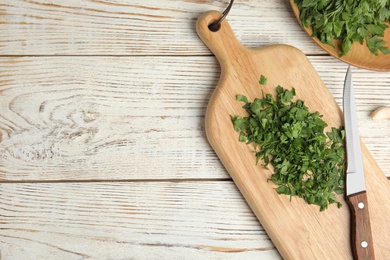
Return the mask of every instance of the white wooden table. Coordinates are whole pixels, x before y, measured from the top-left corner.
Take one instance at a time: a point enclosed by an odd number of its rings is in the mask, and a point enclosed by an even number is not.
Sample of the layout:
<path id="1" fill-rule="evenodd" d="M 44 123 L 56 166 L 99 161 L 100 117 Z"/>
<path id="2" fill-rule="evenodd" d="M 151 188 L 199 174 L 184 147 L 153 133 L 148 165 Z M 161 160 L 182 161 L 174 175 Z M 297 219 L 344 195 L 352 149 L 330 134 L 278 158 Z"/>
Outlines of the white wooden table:
<path id="1" fill-rule="evenodd" d="M 200 14 L 209 10 L 223 11 L 229 1 L 163 0 L 36 0 L 32 1 L 0 0 L 0 259 L 281 259 L 277 251 L 207 142 L 204 130 L 204 115 L 208 101 L 218 81 L 220 70 L 218 63 L 196 34 L 195 23 Z M 337 101 L 341 105 L 342 88 L 347 65 L 328 55 L 305 34 L 296 21 L 288 2 L 284 0 L 237 1 L 227 17 L 239 40 L 247 47 L 260 47 L 280 43 L 294 45 L 306 54 Z M 386 175 L 390 178 L 390 121 L 372 121 L 369 114 L 379 106 L 390 105 L 390 72 L 376 72 L 354 68 L 354 75 L 360 130 L 363 140 Z"/>

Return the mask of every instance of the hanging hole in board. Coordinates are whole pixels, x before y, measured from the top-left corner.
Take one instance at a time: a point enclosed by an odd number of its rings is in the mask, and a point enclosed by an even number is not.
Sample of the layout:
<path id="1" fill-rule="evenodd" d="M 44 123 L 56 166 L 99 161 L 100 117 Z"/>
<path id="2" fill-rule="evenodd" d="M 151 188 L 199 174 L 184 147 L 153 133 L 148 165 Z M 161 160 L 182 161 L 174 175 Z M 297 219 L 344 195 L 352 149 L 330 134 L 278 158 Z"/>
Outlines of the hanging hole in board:
<path id="1" fill-rule="evenodd" d="M 231 0 L 228 6 L 222 14 L 222 17 L 217 21 L 213 22 L 208 26 L 209 30 L 213 32 L 217 32 L 220 28 L 221 27 L 221 23 L 226 17 L 230 11 L 230 10 L 232 7 L 234 0 Z"/>
<path id="2" fill-rule="evenodd" d="M 221 27 L 220 20 L 216 21 L 215 21 L 211 23 L 208 27 L 210 31 L 215 32 L 217 32 Z"/>

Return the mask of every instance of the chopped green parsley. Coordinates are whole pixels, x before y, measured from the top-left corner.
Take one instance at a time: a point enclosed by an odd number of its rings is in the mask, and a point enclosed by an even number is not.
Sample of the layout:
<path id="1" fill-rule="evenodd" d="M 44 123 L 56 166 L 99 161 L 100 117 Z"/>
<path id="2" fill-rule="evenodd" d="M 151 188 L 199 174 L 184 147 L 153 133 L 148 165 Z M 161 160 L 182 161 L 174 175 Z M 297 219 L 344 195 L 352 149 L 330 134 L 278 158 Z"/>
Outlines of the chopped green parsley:
<path id="1" fill-rule="evenodd" d="M 302 100 L 293 101 L 295 94 L 295 89 L 287 90 L 278 85 L 276 88 L 277 96 L 276 100 L 271 94 L 263 94 L 263 98 L 257 98 L 250 103 L 245 95 L 237 95 L 237 100 L 244 103 L 243 107 L 250 115 L 246 117 L 238 116 L 231 116 L 234 130 L 239 132 L 239 141 L 254 145 L 254 153 L 257 158 L 257 162 L 262 161 L 265 168 L 270 164 L 274 168 L 270 180 L 278 186 L 274 190 L 279 194 L 290 195 L 290 201 L 293 196 L 297 196 L 303 199 L 309 204 L 319 205 L 321 211 L 325 210 L 329 204 L 337 203 L 338 208 L 342 206 L 335 196 L 344 192 L 345 170 L 344 129 L 331 127 L 331 132 L 324 133 L 327 124 L 322 120 L 322 116 L 317 112 L 311 114 Z M 266 78 L 261 75 L 260 84 L 266 84 Z"/>

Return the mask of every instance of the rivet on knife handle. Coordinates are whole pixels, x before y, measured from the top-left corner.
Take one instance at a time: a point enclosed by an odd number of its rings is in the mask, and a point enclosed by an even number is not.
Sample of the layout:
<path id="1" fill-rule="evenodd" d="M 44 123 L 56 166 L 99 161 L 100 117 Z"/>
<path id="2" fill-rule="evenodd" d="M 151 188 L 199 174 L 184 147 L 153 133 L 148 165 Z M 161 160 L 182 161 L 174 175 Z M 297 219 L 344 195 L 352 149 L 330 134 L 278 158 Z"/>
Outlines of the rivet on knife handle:
<path id="1" fill-rule="evenodd" d="M 348 201 L 351 211 L 351 237 L 353 254 L 355 259 L 363 260 L 368 259 L 375 259 L 374 254 L 374 249 L 370 222 L 366 192 L 363 192 L 349 196 L 348 197 Z"/>

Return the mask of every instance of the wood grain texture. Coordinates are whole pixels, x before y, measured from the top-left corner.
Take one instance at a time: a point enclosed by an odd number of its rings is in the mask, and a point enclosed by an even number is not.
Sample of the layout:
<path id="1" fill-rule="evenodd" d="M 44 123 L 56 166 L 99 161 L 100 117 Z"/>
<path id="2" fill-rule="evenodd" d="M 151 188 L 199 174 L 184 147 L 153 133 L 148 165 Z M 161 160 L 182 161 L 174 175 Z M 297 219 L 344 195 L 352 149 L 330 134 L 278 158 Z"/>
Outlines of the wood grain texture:
<path id="1" fill-rule="evenodd" d="M 163 179 L 210 178 L 228 178 L 227 174 L 207 142 L 204 130 L 204 118 L 206 107 L 220 75 L 219 66 L 214 57 L 24 57 L 24 58 L 0 58 L 0 127 L 1 131 L 0 154 L 0 178 L 9 181 L 46 180 Z M 389 103 L 390 84 L 385 73 L 374 73 L 357 69 L 354 75 L 356 98 L 361 134 L 364 141 L 384 172 L 390 177 L 390 120 L 372 121 L 369 114 L 377 107 Z M 346 65 L 332 57 L 309 57 L 312 63 L 340 106 Z"/>
<path id="2" fill-rule="evenodd" d="M 340 210 L 334 204 L 322 213 L 318 206 L 308 205 L 302 199 L 294 198 L 290 201 L 289 196 L 280 196 L 272 189 L 276 187 L 268 182 L 271 172 L 257 165 L 252 146 L 238 142 L 238 134 L 232 128 L 230 115 L 244 115 L 241 103 L 236 100 L 237 94 L 246 95 L 250 101 L 263 92 L 275 94 L 275 86 L 280 85 L 286 88 L 295 87 L 298 99 L 303 99 L 310 112 L 319 111 L 329 128 L 342 125 L 342 112 L 331 94 L 326 87 L 305 55 L 299 50 L 291 46 L 283 45 L 275 45 L 256 50 L 245 48 L 239 43 L 227 21 L 223 21 L 219 30 L 215 33 L 209 30 L 207 26 L 220 17 L 220 13 L 211 11 L 198 18 L 197 29 L 199 36 L 216 56 L 222 68 L 220 80 L 209 102 L 206 113 L 206 132 L 209 141 L 241 192 L 283 257 L 287 259 L 352 259 L 349 235 L 350 225 L 348 208 L 342 197 L 338 196 L 345 206 Z M 364 145 L 363 152 L 368 199 L 372 212 L 370 216 L 373 224 L 373 238 L 379 242 L 374 245 L 377 259 L 387 259 L 390 249 L 383 241 L 390 241 L 390 234 L 382 233 L 383 229 L 390 230 L 390 222 L 382 216 L 390 216 L 390 204 L 382 202 L 390 199 L 390 184 Z M 258 86 L 259 75 L 265 75 L 268 80 L 266 86 Z M 307 247 L 300 246 L 303 244 L 311 245 Z"/>
<path id="3" fill-rule="evenodd" d="M 372 231 L 370 222 L 370 212 L 366 191 L 354 194 L 347 197 L 347 202 L 350 208 L 351 212 L 351 246 L 354 257 L 354 259 L 365 260 L 374 260 L 375 258 L 374 242 L 372 236 Z M 366 242 L 366 245 L 362 244 Z"/>
<path id="4" fill-rule="evenodd" d="M 173 259 L 281 259 L 273 245 L 232 182 L 186 182 L 182 183 L 168 182 L 147 183 L 143 182 L 93 183 L 50 183 L 0 184 L 0 250 L 2 259 Z"/>
<path id="5" fill-rule="evenodd" d="M 1 0 L 0 5 L 0 55 L 155 55 L 208 55 L 209 51 L 198 38 L 195 31 L 195 22 L 199 15 L 208 10 L 223 10 L 229 1 L 166 0 L 162 1 L 148 0 L 82 0 L 53 1 L 37 0 L 32 1 L 12 0 Z M 237 1 L 229 15 L 229 19 L 233 27 L 237 28 L 238 36 L 248 46 L 256 47 L 279 43 L 292 44 L 300 47 L 309 53 L 324 53 L 324 51 L 309 40 L 296 21 L 288 2 L 284 0 L 269 1 L 265 0 L 258 1 Z"/>

